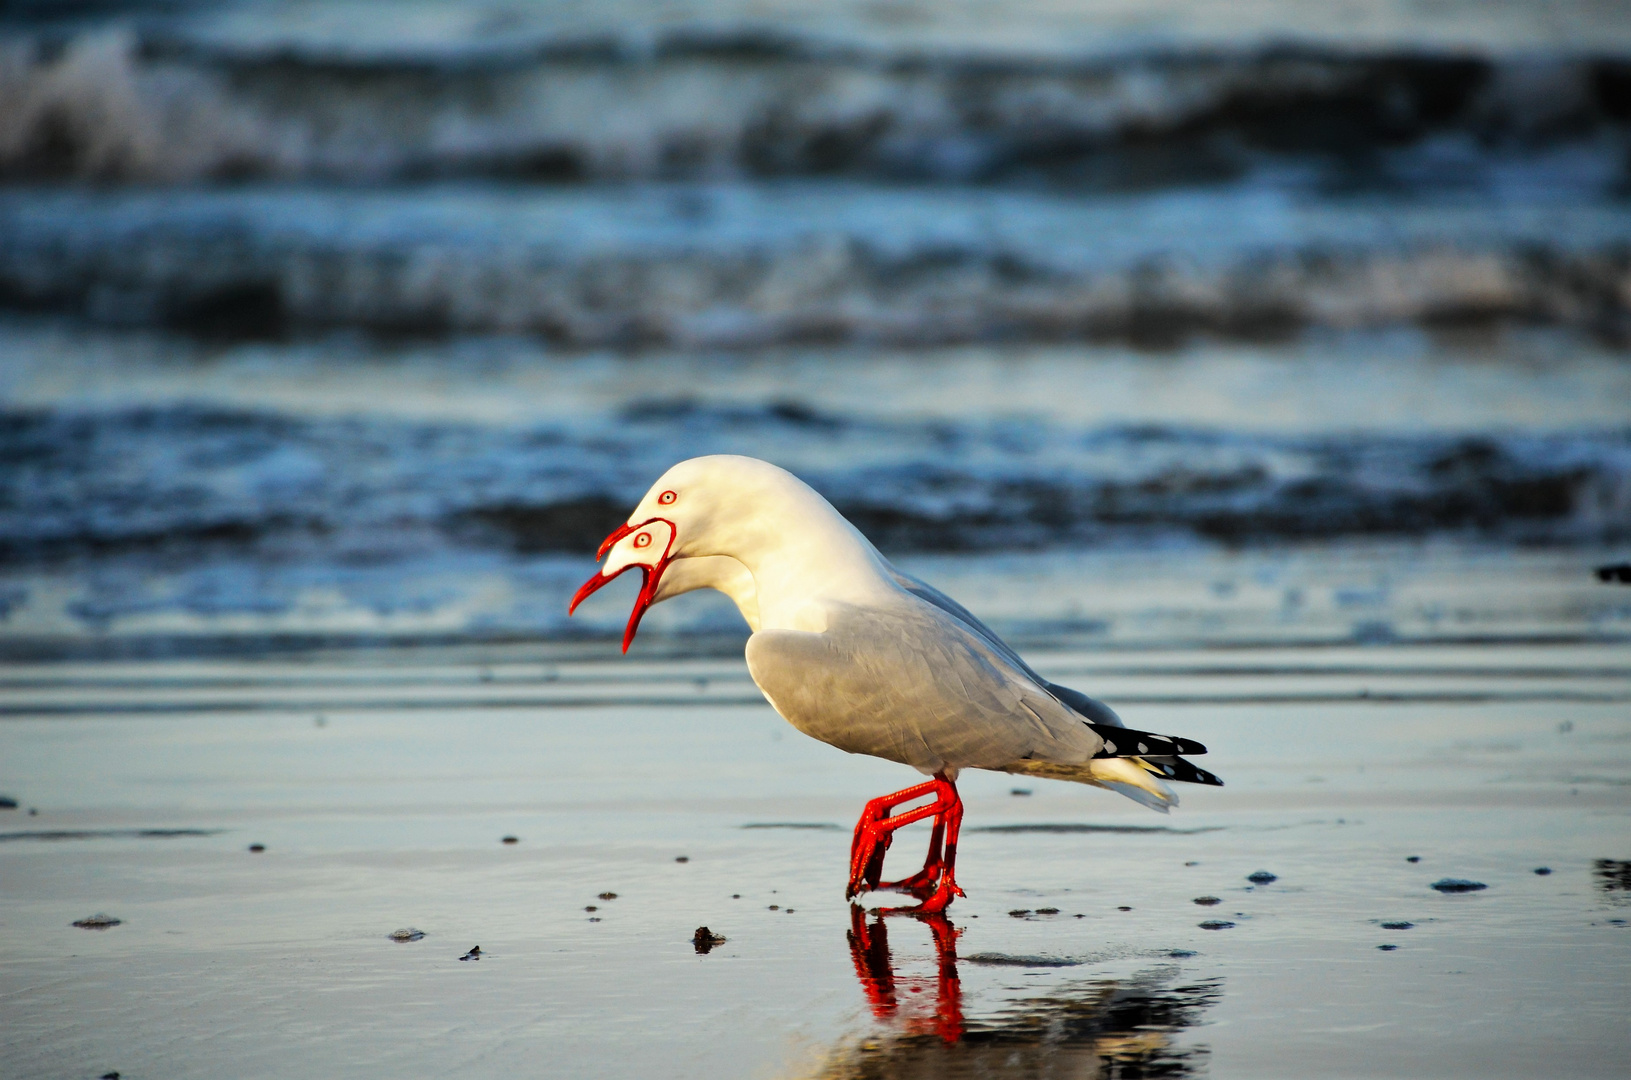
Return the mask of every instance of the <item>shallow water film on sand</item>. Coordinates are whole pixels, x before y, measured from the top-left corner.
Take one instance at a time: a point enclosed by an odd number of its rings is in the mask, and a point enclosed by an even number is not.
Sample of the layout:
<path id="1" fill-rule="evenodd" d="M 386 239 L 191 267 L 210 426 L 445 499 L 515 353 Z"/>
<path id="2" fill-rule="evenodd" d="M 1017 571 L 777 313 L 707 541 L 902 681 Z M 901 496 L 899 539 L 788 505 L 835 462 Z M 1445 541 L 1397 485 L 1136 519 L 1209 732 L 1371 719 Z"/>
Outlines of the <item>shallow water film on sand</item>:
<path id="1" fill-rule="evenodd" d="M 1631 1050 L 1631 568 L 1631 447 L 1631 17 L 1615 3 L 831 2 L 460 0 L 28 0 L 0 5 L 0 1076 L 11 1077 L 1134 1077 L 1621 1077 Z M 815 743 L 778 718 L 748 677 L 737 609 L 711 592 L 654 607 L 627 658 L 616 651 L 636 588 L 619 580 L 566 618 L 598 544 L 669 464 L 712 452 L 761 456 L 803 476 L 901 567 L 963 602 L 1051 679 L 1110 702 L 1132 727 L 1201 741 L 1223 788 L 1188 785 L 1168 817 L 1099 790 L 1026 776 L 966 772 L 958 900 L 944 918 L 884 918 L 843 898 L 851 826 L 865 801 L 921 779 L 907 768 Z M 886 877 L 915 868 L 928 828 L 898 835 Z"/>

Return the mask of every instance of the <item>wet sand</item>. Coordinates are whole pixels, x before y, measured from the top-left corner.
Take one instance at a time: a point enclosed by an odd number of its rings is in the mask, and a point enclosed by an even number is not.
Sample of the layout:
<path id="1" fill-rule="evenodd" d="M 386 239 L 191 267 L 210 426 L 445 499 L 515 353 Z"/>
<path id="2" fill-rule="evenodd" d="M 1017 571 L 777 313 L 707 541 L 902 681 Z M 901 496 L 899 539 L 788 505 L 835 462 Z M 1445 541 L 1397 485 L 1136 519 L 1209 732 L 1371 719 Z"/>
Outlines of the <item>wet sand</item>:
<path id="1" fill-rule="evenodd" d="M 536 647 L 348 652 L 249 660 L 9 665 L 0 731 L 0 791 L 21 803 L 0 819 L 0 1075 L 83 1076 L 805 1076 L 857 1077 L 1094 1075 L 1619 1076 L 1631 1047 L 1631 894 L 1621 860 L 1631 859 L 1631 668 L 1624 644 L 1579 642 L 1037 652 L 1043 670 L 1124 704 L 1129 722 L 1206 741 L 1225 789 L 1185 788 L 1183 806 L 1167 819 L 1093 789 L 970 773 L 958 901 L 939 952 L 925 922 L 855 918 L 841 896 L 850 824 L 863 800 L 911 781 L 903 767 L 847 756 L 798 735 L 753 698 L 739 660 L 595 660 Z M 924 838 L 903 833 L 890 866 L 907 870 Z M 1445 895 L 1430 887 L 1445 877 L 1483 882 L 1485 890 Z M 700 925 L 727 940 L 700 956 L 691 940 Z M 105 931 L 69 925 L 99 912 L 123 920 Z"/>

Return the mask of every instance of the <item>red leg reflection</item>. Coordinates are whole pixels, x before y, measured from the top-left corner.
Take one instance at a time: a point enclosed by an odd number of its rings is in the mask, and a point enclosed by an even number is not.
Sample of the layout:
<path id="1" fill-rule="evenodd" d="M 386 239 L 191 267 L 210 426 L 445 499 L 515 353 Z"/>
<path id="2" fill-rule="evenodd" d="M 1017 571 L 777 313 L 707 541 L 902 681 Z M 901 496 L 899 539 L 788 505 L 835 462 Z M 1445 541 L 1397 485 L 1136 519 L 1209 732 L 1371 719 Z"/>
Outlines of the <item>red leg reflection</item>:
<path id="1" fill-rule="evenodd" d="M 856 971 L 875 1018 L 882 1020 L 894 1019 L 899 1007 L 895 977 L 884 918 L 880 916 L 869 926 L 862 908 L 852 904 L 848 938 Z M 956 957 L 956 928 L 942 913 L 920 915 L 918 920 L 929 926 L 936 948 L 937 969 L 936 1002 L 933 1017 L 909 1016 L 905 1022 L 909 1034 L 917 1034 L 932 1031 L 948 1043 L 960 1042 L 964 1031 Z"/>
<path id="2" fill-rule="evenodd" d="M 864 891 L 890 890 L 908 893 L 923 902 L 916 907 L 884 909 L 886 913 L 934 914 L 944 911 L 954 898 L 965 894 L 956 884 L 954 872 L 957 840 L 964 809 L 953 782 L 940 773 L 932 780 L 868 802 L 859 819 L 852 842 L 851 874 L 845 897 L 851 898 Z M 881 881 L 884 857 L 898 828 L 931 817 L 935 820 L 923 869 L 908 877 L 892 882 Z M 896 814 L 891 813 L 897 806 L 932 794 L 933 801 Z"/>

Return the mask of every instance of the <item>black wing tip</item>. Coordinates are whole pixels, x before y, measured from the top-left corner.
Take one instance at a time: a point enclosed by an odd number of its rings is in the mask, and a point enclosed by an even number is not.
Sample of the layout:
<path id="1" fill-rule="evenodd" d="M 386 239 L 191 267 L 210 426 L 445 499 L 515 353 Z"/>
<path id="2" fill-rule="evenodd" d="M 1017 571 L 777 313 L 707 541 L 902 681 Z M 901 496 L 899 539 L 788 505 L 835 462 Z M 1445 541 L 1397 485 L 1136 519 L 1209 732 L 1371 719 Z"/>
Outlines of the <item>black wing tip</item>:
<path id="1" fill-rule="evenodd" d="M 1203 755 L 1208 752 L 1204 745 L 1191 740 L 1090 722 L 1085 723 L 1105 741 L 1105 748 L 1096 756 L 1105 757 Z"/>
<path id="2" fill-rule="evenodd" d="M 1192 783 L 1210 786 L 1224 787 L 1224 783 L 1221 778 L 1180 758 L 1173 758 L 1168 760 L 1152 763 L 1153 767 L 1166 779 L 1177 782 Z"/>

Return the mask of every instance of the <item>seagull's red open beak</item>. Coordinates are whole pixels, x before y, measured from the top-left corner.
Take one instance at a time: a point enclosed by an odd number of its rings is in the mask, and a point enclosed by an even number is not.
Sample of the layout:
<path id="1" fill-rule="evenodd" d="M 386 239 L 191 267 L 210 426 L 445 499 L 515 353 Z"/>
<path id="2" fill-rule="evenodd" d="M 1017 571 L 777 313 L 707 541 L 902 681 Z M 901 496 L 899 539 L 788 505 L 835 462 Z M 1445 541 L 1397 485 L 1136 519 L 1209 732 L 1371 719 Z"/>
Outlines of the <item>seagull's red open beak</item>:
<path id="1" fill-rule="evenodd" d="M 604 558 L 621 542 L 633 535 L 635 544 L 630 547 L 628 560 L 609 572 L 599 571 L 578 589 L 568 607 L 569 617 L 585 599 L 628 570 L 638 568 L 643 576 L 642 586 L 629 619 L 622 642 L 622 652 L 627 652 L 635 636 L 644 613 L 654 601 L 661 576 L 668 563 L 675 529 L 671 522 L 658 518 L 636 525 L 625 524 L 609 535 L 598 548 L 597 559 Z M 660 543 L 654 542 L 660 539 L 665 526 L 667 536 Z M 646 546 L 635 549 L 642 538 L 646 540 Z"/>

